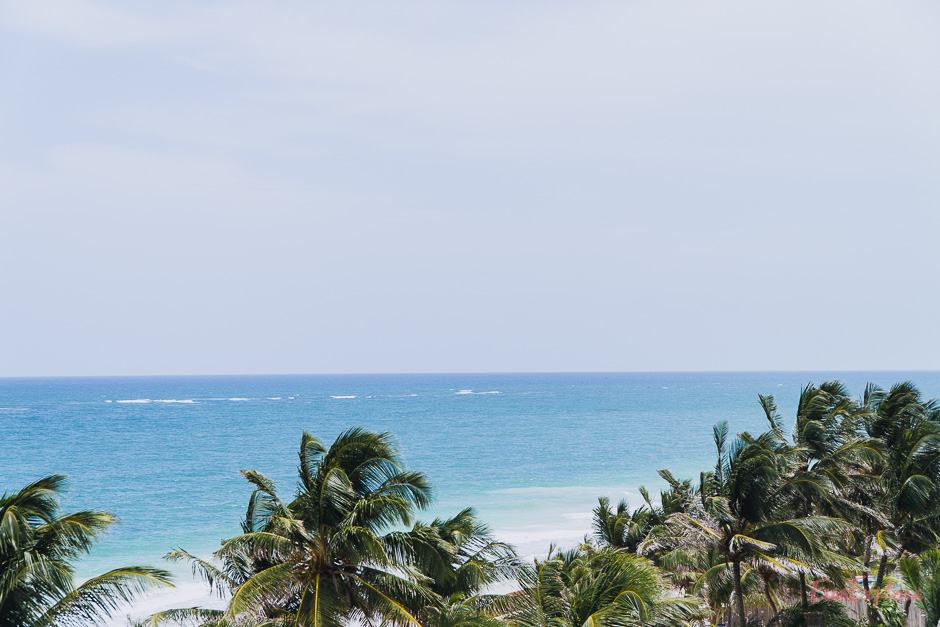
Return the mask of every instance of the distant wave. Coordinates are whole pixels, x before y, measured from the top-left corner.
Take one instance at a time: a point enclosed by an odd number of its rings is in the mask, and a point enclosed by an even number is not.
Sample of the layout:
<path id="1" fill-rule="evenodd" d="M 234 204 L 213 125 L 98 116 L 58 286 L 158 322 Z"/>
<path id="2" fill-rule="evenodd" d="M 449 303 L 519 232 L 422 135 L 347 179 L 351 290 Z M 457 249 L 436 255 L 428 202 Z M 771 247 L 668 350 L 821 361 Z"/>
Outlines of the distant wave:
<path id="1" fill-rule="evenodd" d="M 473 391 L 468 389 L 469 390 L 459 390 L 454 393 L 458 395 L 473 394 Z"/>
<path id="2" fill-rule="evenodd" d="M 282 400 L 282 397 L 267 397 L 267 400 Z"/>
<path id="3" fill-rule="evenodd" d="M 124 400 L 117 400 L 116 403 L 130 403 L 134 404 L 149 403 L 179 403 L 192 404 L 197 402 L 192 399 L 126 399 Z M 111 402 L 110 399 L 104 402 Z"/>
<path id="4" fill-rule="evenodd" d="M 246 401 L 251 400 L 251 399 L 239 397 L 232 397 L 227 399 L 227 400 L 232 401 Z"/>
<path id="5" fill-rule="evenodd" d="M 349 399 L 356 398 L 356 396 L 354 395 L 331 395 L 330 398 L 337 399 Z"/>
<path id="6" fill-rule="evenodd" d="M 484 394 L 498 394 L 501 392 L 497 390 L 492 391 L 476 392 L 469 390 L 459 390 L 454 394 L 460 395 L 473 394 L 477 395 Z"/>
<path id="7" fill-rule="evenodd" d="M 0 411 L 26 411 L 30 408 L 24 407 L 0 407 Z"/>

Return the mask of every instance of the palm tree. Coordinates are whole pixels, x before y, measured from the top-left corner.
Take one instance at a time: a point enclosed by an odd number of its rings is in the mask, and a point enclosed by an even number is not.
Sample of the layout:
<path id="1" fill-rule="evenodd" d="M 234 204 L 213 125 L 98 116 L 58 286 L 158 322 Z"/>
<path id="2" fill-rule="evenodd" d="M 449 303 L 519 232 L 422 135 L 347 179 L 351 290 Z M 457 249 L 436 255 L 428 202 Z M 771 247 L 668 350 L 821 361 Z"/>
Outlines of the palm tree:
<path id="1" fill-rule="evenodd" d="M 255 471 L 243 473 L 254 487 L 241 534 L 225 542 L 215 554 L 222 567 L 201 561 L 182 551 L 169 554 L 170 559 L 186 559 L 219 593 L 232 595 L 227 608 L 220 613 L 193 607 L 154 615 L 147 621 L 151 624 L 188 620 L 207 625 L 255 624 L 306 627 L 337 627 L 355 619 L 368 622 L 377 616 L 387 623 L 420 625 L 412 610 L 435 597 L 425 584 L 426 578 L 413 564 L 434 562 L 429 546 L 406 531 L 391 531 L 394 526 L 409 524 L 414 511 L 428 506 L 431 492 L 423 475 L 405 470 L 388 433 L 374 433 L 355 428 L 343 432 L 329 448 L 305 431 L 300 442 L 297 498 L 286 504 L 278 497 L 275 484 Z"/>
<path id="2" fill-rule="evenodd" d="M 413 613 L 425 627 L 448 627 L 458 625 L 465 627 L 494 627 L 500 623 L 495 614 L 499 595 L 485 594 L 487 587 L 514 578 L 519 566 L 515 550 L 509 545 L 495 540 L 486 525 L 477 520 L 473 508 L 467 508 L 448 519 L 437 518 L 430 523 L 416 522 L 409 533 L 412 548 L 411 555 L 415 567 L 425 578 L 425 584 L 433 595 L 433 600 L 419 599 L 419 606 L 413 608 Z"/>
<path id="3" fill-rule="evenodd" d="M 427 584 L 431 591 L 443 598 L 448 598 L 454 595 L 474 596 L 490 585 L 513 578 L 519 565 L 515 550 L 509 545 L 494 539 L 488 527 L 476 519 L 473 508 L 467 508 L 448 519 L 437 518 L 429 524 L 416 522 L 409 534 L 412 547 L 421 547 L 427 550 L 415 551 L 415 557 L 424 557 L 424 564 L 416 564 L 430 580 Z"/>
<path id="4" fill-rule="evenodd" d="M 784 434 L 773 396 L 758 396 L 776 440 L 774 445 L 790 461 L 783 475 L 782 493 L 793 518 L 819 515 L 842 518 L 848 521 L 867 521 L 877 518 L 877 513 L 858 504 L 855 498 L 872 466 L 880 460 L 879 441 L 864 436 L 863 410 L 848 395 L 844 386 L 838 381 L 827 381 L 817 387 L 810 383 L 801 390 L 791 442 Z M 824 567 L 830 580 L 842 583 L 842 567 L 853 564 L 843 558 L 844 550 L 837 553 L 821 548 L 817 561 Z M 808 605 L 805 572 L 799 571 L 799 586 L 803 607 Z"/>
<path id="5" fill-rule="evenodd" d="M 34 482 L 16 492 L 0 494 L 0 627 L 51 627 L 57 625 L 93 624 L 109 616 L 122 605 L 148 589 L 170 584 L 170 575 L 166 571 L 140 566 L 119 568 L 91 578 L 77 587 L 74 580 L 75 564 L 82 554 L 89 552 L 96 540 L 116 520 L 110 513 L 96 511 L 82 511 L 59 515 L 59 501 L 67 479 L 62 475 L 51 475 Z"/>
<path id="6" fill-rule="evenodd" d="M 902 557 L 935 548 L 940 527 L 940 405 L 935 401 L 924 401 L 912 381 L 895 384 L 888 392 L 871 385 L 867 387 L 862 401 L 869 414 L 866 427 L 869 436 L 880 441 L 884 459 L 872 470 L 876 480 L 870 487 L 871 498 L 869 504 L 879 512 L 880 518 L 868 527 L 869 536 L 866 542 L 864 587 L 869 592 L 868 571 L 874 543 L 881 551 L 875 583 L 875 589 L 882 589 L 892 553 Z M 868 605 L 869 621 L 872 626 L 877 625 L 879 611 L 873 598 Z"/>
<path id="7" fill-rule="evenodd" d="M 588 544 L 570 551 L 558 553 L 551 549 L 548 558 L 522 569 L 518 578 L 523 590 L 505 599 L 505 619 L 515 627 L 628 627 L 636 625 L 661 626 L 683 624 L 703 617 L 694 600 L 666 596 L 666 585 L 659 571 L 647 559 L 608 547 L 597 549 Z"/>
<path id="8" fill-rule="evenodd" d="M 642 543 L 653 529 L 665 523 L 670 515 L 687 510 L 689 504 L 694 497 L 694 489 L 690 480 L 679 481 L 667 470 L 658 470 L 658 474 L 667 482 L 668 488 L 660 492 L 658 504 L 653 502 L 647 489 L 642 486 L 638 488 L 645 504 L 631 511 L 627 500 L 619 501 L 615 512 L 610 506 L 610 500 L 606 497 L 599 497 L 597 506 L 593 511 L 593 519 L 592 524 L 594 541 L 598 546 L 623 549 L 635 554 Z"/>
<path id="9" fill-rule="evenodd" d="M 846 525 L 835 519 L 817 516 L 789 517 L 786 509 L 783 477 L 788 461 L 775 433 L 767 433 L 755 438 L 744 432 L 728 449 L 728 428 L 725 422 L 717 424 L 714 430 L 717 458 L 715 471 L 702 474 L 698 501 L 691 503 L 688 511 L 673 514 L 666 525 L 656 530 L 640 550 L 679 551 L 690 553 L 715 553 L 719 559 L 712 559 L 713 566 L 700 576 L 705 582 L 730 572 L 737 613 L 742 625 L 745 621 L 744 581 L 756 571 L 789 574 L 813 570 L 812 563 L 823 547 L 822 538 Z"/>
<path id="10" fill-rule="evenodd" d="M 653 509 L 642 506 L 631 512 L 627 500 L 621 500 L 618 504 L 616 511 L 611 510 L 609 498 L 601 496 L 598 500 L 598 505 L 593 511 L 593 520 L 594 538 L 599 545 L 626 550 L 634 554 L 638 547 L 646 538 L 653 525 Z"/>
<path id="11" fill-rule="evenodd" d="M 901 560 L 899 567 L 904 581 L 910 591 L 919 593 L 919 598 L 916 602 L 924 612 L 925 624 L 932 627 L 940 625 L 940 550 L 935 549 L 925 552 L 916 558 L 906 557 Z"/>

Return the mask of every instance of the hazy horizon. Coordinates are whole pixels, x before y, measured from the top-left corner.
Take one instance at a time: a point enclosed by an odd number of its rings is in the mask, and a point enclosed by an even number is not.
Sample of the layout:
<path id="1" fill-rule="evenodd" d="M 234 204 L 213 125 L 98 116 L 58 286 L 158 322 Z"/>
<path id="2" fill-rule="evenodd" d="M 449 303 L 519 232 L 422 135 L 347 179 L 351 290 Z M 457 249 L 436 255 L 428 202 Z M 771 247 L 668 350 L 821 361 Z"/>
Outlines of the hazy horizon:
<path id="1" fill-rule="evenodd" d="M 766 375 L 779 374 L 802 374 L 832 376 L 860 374 L 930 374 L 940 372 L 938 369 L 881 370 L 844 370 L 632 370 L 610 371 L 551 371 L 543 370 L 521 371 L 466 371 L 434 372 L 316 372 L 302 373 L 298 372 L 264 373 L 168 373 L 164 374 L 142 373 L 98 374 L 71 375 L 67 374 L 0 376 L 0 379 L 58 379 L 81 378 L 166 378 L 178 377 L 182 378 L 241 377 L 317 377 L 422 376 L 521 375 L 574 375 L 661 374 L 677 375 L 682 374 L 743 374 Z"/>

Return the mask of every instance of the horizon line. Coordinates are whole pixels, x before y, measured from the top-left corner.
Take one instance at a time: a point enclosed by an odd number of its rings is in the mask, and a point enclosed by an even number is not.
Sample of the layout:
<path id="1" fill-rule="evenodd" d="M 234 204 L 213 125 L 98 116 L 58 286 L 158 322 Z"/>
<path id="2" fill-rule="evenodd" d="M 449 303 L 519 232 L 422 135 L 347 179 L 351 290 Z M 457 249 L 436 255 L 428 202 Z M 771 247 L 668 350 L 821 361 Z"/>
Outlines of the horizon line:
<path id="1" fill-rule="evenodd" d="M 452 376 L 484 375 L 567 375 L 580 374 L 584 375 L 639 374 L 820 374 L 829 372 L 835 374 L 854 374 L 873 373 L 880 374 L 903 373 L 939 373 L 940 369 L 888 369 L 882 370 L 860 369 L 830 369 L 808 370 L 786 369 L 782 370 L 622 370 L 522 371 L 472 371 L 430 372 L 354 372 L 278 373 L 213 373 L 191 374 L 186 373 L 174 374 L 99 374 L 77 375 L 0 375 L 0 380 L 21 379 L 137 378 L 206 377 L 308 377 L 364 376 Z"/>

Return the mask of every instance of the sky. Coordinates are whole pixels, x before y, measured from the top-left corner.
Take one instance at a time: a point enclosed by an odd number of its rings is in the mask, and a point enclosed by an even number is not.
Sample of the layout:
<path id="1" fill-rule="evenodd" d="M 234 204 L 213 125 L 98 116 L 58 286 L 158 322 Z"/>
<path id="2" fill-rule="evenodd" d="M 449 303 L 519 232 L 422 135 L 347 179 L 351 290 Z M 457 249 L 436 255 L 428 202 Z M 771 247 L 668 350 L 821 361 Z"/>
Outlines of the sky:
<path id="1" fill-rule="evenodd" d="M 940 369 L 940 250 L 940 5 L 931 1 L 807 0 L 647 0 L 403 2 L 6 0 L 0 1 L 0 376 L 274 373 Z"/>

